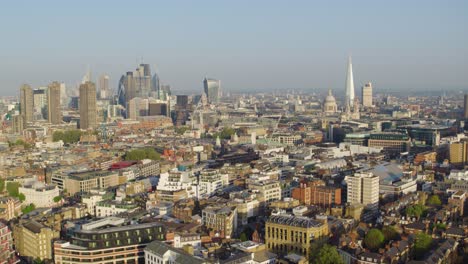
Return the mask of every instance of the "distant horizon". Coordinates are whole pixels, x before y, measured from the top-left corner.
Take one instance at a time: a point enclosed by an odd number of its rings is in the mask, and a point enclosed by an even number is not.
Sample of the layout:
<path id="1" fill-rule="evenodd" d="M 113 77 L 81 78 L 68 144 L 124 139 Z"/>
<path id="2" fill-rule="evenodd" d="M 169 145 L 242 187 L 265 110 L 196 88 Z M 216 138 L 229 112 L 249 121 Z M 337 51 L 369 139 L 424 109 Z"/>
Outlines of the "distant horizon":
<path id="1" fill-rule="evenodd" d="M 178 0 L 169 2 L 149 1 L 90 1 L 68 2 L 46 0 L 28 2 L 27 5 L 13 1 L 4 3 L 0 12 L 0 23 L 6 26 L 0 29 L 3 41 L 0 47 L 0 96 L 18 96 L 20 84 L 27 83 L 35 89 L 56 80 L 74 86 L 80 82 L 89 64 L 95 83 L 101 74 L 110 75 L 110 89 L 115 90 L 121 75 L 136 68 L 140 62 L 149 64 L 153 73 L 157 71 L 163 83 L 169 84 L 174 91 L 201 91 L 203 76 L 220 79 L 223 91 L 251 91 L 254 86 L 258 91 L 287 90 L 283 87 L 294 87 L 298 90 L 327 89 L 332 88 L 335 92 L 344 91 L 347 56 L 352 55 L 356 96 L 364 82 L 372 81 L 377 91 L 431 91 L 468 90 L 468 2 L 456 0 L 440 1 L 426 0 L 381 2 L 366 0 L 319 3 L 312 1 L 299 1 L 289 2 L 270 0 L 225 2 L 210 0 L 190 1 Z"/>

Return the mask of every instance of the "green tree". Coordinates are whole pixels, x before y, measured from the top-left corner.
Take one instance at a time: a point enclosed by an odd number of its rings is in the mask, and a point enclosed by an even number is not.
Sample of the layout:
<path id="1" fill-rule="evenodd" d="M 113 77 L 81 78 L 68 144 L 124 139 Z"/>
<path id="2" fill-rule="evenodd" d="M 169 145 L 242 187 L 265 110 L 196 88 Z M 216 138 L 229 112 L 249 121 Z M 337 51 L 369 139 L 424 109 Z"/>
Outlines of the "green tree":
<path id="1" fill-rule="evenodd" d="M 53 201 L 56 203 L 61 201 L 62 199 L 62 197 L 61 196 L 57 196 L 53 198 Z"/>
<path id="2" fill-rule="evenodd" d="M 61 140 L 65 143 L 68 144 L 70 144 L 78 142 L 80 140 L 82 133 L 80 130 L 78 130 L 74 129 L 76 130 L 57 131 L 54 132 L 52 138 L 54 142 Z"/>
<path id="3" fill-rule="evenodd" d="M 26 214 L 36 209 L 36 207 L 32 202 L 31 204 L 27 206 L 22 209 L 23 214 Z"/>
<path id="4" fill-rule="evenodd" d="M 241 241 L 247 241 L 248 239 L 246 234 L 245 233 L 241 233 L 240 238 Z"/>
<path id="5" fill-rule="evenodd" d="M 33 264 L 44 264 L 45 262 L 39 258 L 36 258 L 33 262 Z"/>
<path id="6" fill-rule="evenodd" d="M 309 251 L 309 262 L 312 263 L 317 259 L 320 251 L 323 247 L 323 246 L 327 244 L 328 240 L 326 237 L 324 237 L 313 240 L 311 243 Z"/>
<path id="7" fill-rule="evenodd" d="M 425 233 L 420 233 L 416 235 L 416 237 L 414 245 L 414 256 L 417 260 L 418 259 L 422 258 L 425 254 L 427 252 L 430 250 L 432 243 L 432 237 L 429 235 Z"/>
<path id="8" fill-rule="evenodd" d="M 124 159 L 128 161 L 133 160 L 139 161 L 140 160 L 147 159 L 156 160 L 160 160 L 160 154 L 155 151 L 155 149 L 151 148 L 146 148 L 142 149 L 134 149 L 129 151 L 125 154 Z"/>
<path id="9" fill-rule="evenodd" d="M 385 226 L 382 228 L 382 232 L 386 241 L 395 240 L 399 239 L 399 234 L 393 226 Z"/>
<path id="10" fill-rule="evenodd" d="M 23 193 L 19 193 L 18 198 L 21 202 L 25 201 L 26 198 L 24 194 Z"/>
<path id="11" fill-rule="evenodd" d="M 373 251 L 375 251 L 379 249 L 383 244 L 385 239 L 384 235 L 379 229 L 373 228 L 367 233 L 364 239 L 364 242 L 367 248 Z"/>
<path id="12" fill-rule="evenodd" d="M 318 254 L 318 257 L 314 260 L 312 260 L 313 263 L 320 264 L 343 264 L 344 262 L 337 250 L 336 247 L 326 244 L 320 250 Z"/>
<path id="13" fill-rule="evenodd" d="M 188 129 L 189 131 L 189 127 L 187 126 L 182 126 L 180 127 L 175 127 L 175 132 L 180 135 L 183 135 Z"/>
<path id="14" fill-rule="evenodd" d="M 418 218 L 422 215 L 423 215 L 426 210 L 425 206 L 420 204 L 415 204 L 417 205 L 409 206 L 406 209 L 406 215 L 410 217 L 414 217 Z"/>
<path id="15" fill-rule="evenodd" d="M 427 199 L 426 203 L 430 205 L 436 206 L 440 206 L 442 203 L 439 196 L 437 195 L 432 195 Z"/>
<path id="16" fill-rule="evenodd" d="M 17 182 L 8 182 L 6 186 L 9 196 L 16 197 L 18 197 L 19 193 L 18 188 L 19 190 L 19 183 Z"/>
<path id="17" fill-rule="evenodd" d="M 0 178 L 0 193 L 3 193 L 5 189 L 5 180 Z"/>

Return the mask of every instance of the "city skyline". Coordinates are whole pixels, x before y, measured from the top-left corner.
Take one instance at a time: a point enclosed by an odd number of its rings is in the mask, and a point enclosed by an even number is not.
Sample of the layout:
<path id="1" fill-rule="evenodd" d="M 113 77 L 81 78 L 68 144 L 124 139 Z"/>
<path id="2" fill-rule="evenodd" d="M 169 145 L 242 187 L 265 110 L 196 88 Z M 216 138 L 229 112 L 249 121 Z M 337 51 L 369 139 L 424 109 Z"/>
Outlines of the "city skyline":
<path id="1" fill-rule="evenodd" d="M 11 2 L 4 6 L 0 22 L 5 24 L 20 15 L 25 18 L 13 28 L 4 28 L 0 31 L 6 40 L 0 52 L 0 83 L 2 95 L 18 95 L 18 87 L 25 82 L 36 88 L 57 80 L 76 86 L 89 64 L 94 77 L 104 74 L 110 75 L 110 88 L 115 91 L 121 73 L 140 63 L 148 63 L 160 76 L 162 82 L 170 84 L 174 90 L 199 91 L 203 89 L 202 78 L 208 76 L 222 80 L 224 91 L 280 90 L 342 89 L 345 76 L 347 55 L 353 55 L 355 87 L 360 87 L 370 80 L 377 90 L 464 90 L 468 81 L 468 77 L 463 73 L 468 66 L 467 32 L 465 26 L 468 22 L 465 13 L 468 4 L 459 1 L 437 2 L 417 1 L 407 2 L 399 1 L 385 4 L 368 1 L 339 2 L 333 5 L 299 1 L 294 5 L 273 1 L 222 3 L 205 1 L 194 3 L 183 1 L 172 3 L 139 2 L 131 6 L 105 3 L 80 2 L 75 4 L 47 1 L 39 3 L 30 2 L 31 8 L 24 10 L 19 4 Z M 142 26 L 132 26 L 136 20 Z M 88 37 L 94 41 L 83 43 Z"/>

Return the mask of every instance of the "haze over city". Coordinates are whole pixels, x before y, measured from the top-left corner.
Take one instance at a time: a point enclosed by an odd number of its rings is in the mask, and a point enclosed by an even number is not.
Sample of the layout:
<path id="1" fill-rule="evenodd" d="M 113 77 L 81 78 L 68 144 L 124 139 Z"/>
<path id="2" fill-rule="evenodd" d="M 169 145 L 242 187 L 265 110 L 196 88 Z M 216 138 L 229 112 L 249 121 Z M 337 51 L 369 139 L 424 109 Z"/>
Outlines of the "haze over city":
<path id="1" fill-rule="evenodd" d="M 8 1 L 0 6 L 0 264 L 396 264 L 468 264 L 468 5 L 467 1 L 244 1 L 46 1 Z"/>
<path id="2" fill-rule="evenodd" d="M 312 90 L 343 89 L 347 55 L 353 55 L 355 81 L 357 86 L 372 80 L 376 91 L 422 91 L 465 90 L 468 83 L 468 15 L 468 3 L 464 1 L 341 1 L 328 2 L 304 1 L 118 1 L 9 1 L 2 4 L 0 16 L 2 42 L 0 46 L 0 95 L 18 95 L 18 87 L 25 82 L 35 87 L 48 85 L 53 79 L 76 87 L 89 66 L 95 82 L 100 74 L 109 74 L 111 88 L 115 91 L 121 75 L 141 62 L 150 64 L 164 82 L 171 84 L 173 91 L 200 91 L 204 75 L 223 80 L 223 91 Z"/>

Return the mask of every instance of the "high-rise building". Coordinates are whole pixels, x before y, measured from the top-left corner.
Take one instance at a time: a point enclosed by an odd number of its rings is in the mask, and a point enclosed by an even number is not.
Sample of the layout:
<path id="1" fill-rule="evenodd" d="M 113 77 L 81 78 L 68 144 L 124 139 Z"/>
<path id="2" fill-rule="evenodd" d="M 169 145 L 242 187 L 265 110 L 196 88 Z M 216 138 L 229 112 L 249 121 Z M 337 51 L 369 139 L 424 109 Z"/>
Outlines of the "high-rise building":
<path id="1" fill-rule="evenodd" d="M 60 83 L 56 82 L 52 82 L 48 87 L 47 93 L 48 113 L 48 119 L 49 123 L 54 124 L 60 124 L 62 121 L 62 115 L 60 99 L 61 90 Z"/>
<path id="2" fill-rule="evenodd" d="M 373 103 L 373 91 L 372 84 L 371 82 L 367 82 L 362 88 L 362 105 L 366 107 L 372 107 Z"/>
<path id="3" fill-rule="evenodd" d="M 79 89 L 80 97 L 79 107 L 80 111 L 80 128 L 82 129 L 97 128 L 97 119 L 96 96 L 96 88 L 94 83 L 90 82 L 85 83 L 80 85 Z"/>
<path id="4" fill-rule="evenodd" d="M 154 86 L 155 82 L 154 77 L 152 81 L 150 67 L 148 64 L 140 64 L 136 70 L 132 72 L 130 71 L 128 72 L 120 78 L 118 90 L 118 103 L 127 109 L 130 100 L 136 97 L 147 98 L 151 96 L 154 91 L 155 93 Z M 157 82 L 155 83 L 159 83 L 159 77 Z"/>
<path id="5" fill-rule="evenodd" d="M 464 118 L 467 119 L 468 119 L 468 94 L 465 94 L 464 97 Z"/>
<path id="6" fill-rule="evenodd" d="M 205 78 L 203 81 L 204 85 L 204 91 L 208 101 L 208 103 L 213 104 L 215 104 L 219 102 L 220 82 L 219 80 Z"/>
<path id="7" fill-rule="evenodd" d="M 368 173 L 355 173 L 354 175 L 346 177 L 347 187 L 347 199 L 348 203 L 355 204 L 361 204 L 369 208 L 375 208 L 378 206 L 379 198 L 379 177 L 370 172 Z"/>
<path id="8" fill-rule="evenodd" d="M 150 102 L 149 105 L 148 115 L 151 116 L 161 115 L 164 116 L 168 116 L 168 105 L 164 103 L 152 102 Z"/>
<path id="9" fill-rule="evenodd" d="M 454 165 L 463 165 L 467 163 L 468 161 L 468 141 L 461 141 L 457 142 L 454 142 L 449 145 L 449 151 L 450 163 Z"/>
<path id="10" fill-rule="evenodd" d="M 348 61 L 348 65 L 346 81 L 346 86 L 345 95 L 346 103 L 345 101 L 346 107 L 351 108 L 354 104 L 355 95 L 354 86 L 353 74 L 351 57 L 349 57 Z"/>
<path id="11" fill-rule="evenodd" d="M 110 97 L 111 95 L 111 93 L 109 87 L 109 76 L 104 74 L 105 75 L 101 75 L 99 81 L 99 98 L 102 99 L 106 99 Z"/>
<path id="12" fill-rule="evenodd" d="M 38 89 L 33 90 L 34 111 L 34 116 L 38 119 L 43 119 L 47 117 L 47 87 L 41 87 Z"/>
<path id="13" fill-rule="evenodd" d="M 169 84 L 160 84 L 160 88 L 159 95 L 158 99 L 163 100 L 168 100 L 171 94 L 171 88 Z"/>
<path id="14" fill-rule="evenodd" d="M 23 115 L 16 115 L 12 116 L 12 123 L 13 133 L 17 134 L 21 134 L 24 128 L 24 124 L 25 124 Z"/>
<path id="15" fill-rule="evenodd" d="M 29 85 L 25 84 L 21 86 L 20 91 L 20 112 L 23 117 L 23 122 L 24 122 L 23 126 L 26 127 L 26 124 L 33 121 L 33 109 L 34 105 L 33 100 L 33 91 L 32 89 Z"/>

